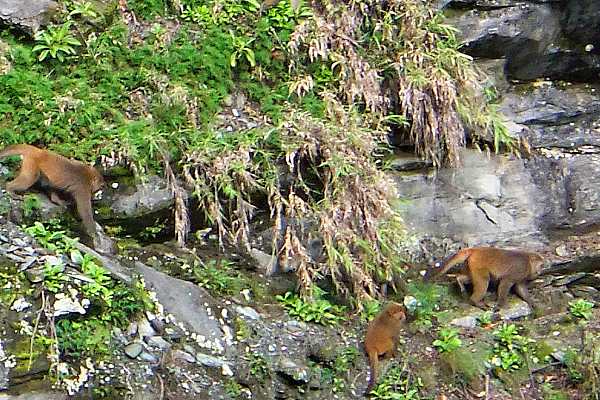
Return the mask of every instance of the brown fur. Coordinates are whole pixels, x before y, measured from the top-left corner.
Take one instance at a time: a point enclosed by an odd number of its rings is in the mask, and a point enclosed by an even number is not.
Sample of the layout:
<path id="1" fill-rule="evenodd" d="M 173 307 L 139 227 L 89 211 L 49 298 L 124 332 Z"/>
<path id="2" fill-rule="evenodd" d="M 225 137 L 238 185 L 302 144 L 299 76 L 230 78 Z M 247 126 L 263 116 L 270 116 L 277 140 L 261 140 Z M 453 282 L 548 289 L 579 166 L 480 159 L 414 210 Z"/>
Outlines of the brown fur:
<path id="1" fill-rule="evenodd" d="M 517 294 L 533 308 L 533 304 L 527 289 L 527 281 L 535 279 L 539 275 L 543 265 L 543 259 L 539 254 L 517 250 L 510 250 L 488 247 L 464 249 L 449 257 L 438 268 L 430 268 L 425 275 L 425 281 L 447 272 L 453 266 L 465 262 L 465 267 L 456 275 L 456 279 L 459 284 L 461 292 L 465 292 L 464 284 L 473 282 L 473 291 L 469 300 L 478 307 L 484 307 L 483 299 L 487 291 L 490 280 L 498 281 L 497 297 L 499 307 L 503 306 L 506 302 L 509 291 L 514 286 Z"/>
<path id="2" fill-rule="evenodd" d="M 367 329 L 364 346 L 369 359 L 369 363 L 371 372 L 367 392 L 372 390 L 377 381 L 379 356 L 383 356 L 387 358 L 396 356 L 397 341 L 403 324 L 406 318 L 405 309 L 403 306 L 397 303 L 391 303 L 385 307 L 383 311 L 373 320 L 370 323 Z"/>
<path id="3" fill-rule="evenodd" d="M 65 192 L 72 196 L 75 201 L 77 209 L 87 234 L 94 237 L 96 233 L 96 226 L 93 218 L 91 200 L 93 193 L 101 189 L 104 183 L 103 177 L 95 168 L 77 160 L 69 159 L 50 151 L 41 149 L 30 145 L 22 144 L 5 147 L 0 153 L 0 158 L 15 155 L 22 155 L 21 167 L 16 178 L 6 184 L 6 189 L 12 192 L 26 191 L 38 181 L 46 188 L 50 189 L 50 197 L 52 201 L 59 202 L 59 197 L 56 192 Z"/>

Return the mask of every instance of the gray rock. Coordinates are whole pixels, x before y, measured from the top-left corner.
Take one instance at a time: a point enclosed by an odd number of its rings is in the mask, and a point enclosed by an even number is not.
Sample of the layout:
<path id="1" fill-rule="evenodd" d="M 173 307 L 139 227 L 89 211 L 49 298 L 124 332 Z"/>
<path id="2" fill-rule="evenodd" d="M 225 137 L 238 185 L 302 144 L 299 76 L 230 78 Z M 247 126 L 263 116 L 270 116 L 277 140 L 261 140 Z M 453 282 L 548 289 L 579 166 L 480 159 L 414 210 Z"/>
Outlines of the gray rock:
<path id="1" fill-rule="evenodd" d="M 139 337 L 143 338 L 155 336 L 156 334 L 150 323 L 145 317 L 141 317 L 137 322 L 137 332 L 139 336 Z"/>
<path id="2" fill-rule="evenodd" d="M 563 25 L 563 29 L 565 34 L 569 39 L 582 45 L 591 44 L 596 45 L 597 50 L 600 50 L 600 30 L 590 28 L 600 26 L 600 3 L 595 0 L 567 0 L 566 3 Z"/>
<path id="3" fill-rule="evenodd" d="M 188 344 L 184 344 L 183 346 L 183 350 L 186 352 L 191 354 L 194 355 L 196 354 L 196 352 L 195 348 Z"/>
<path id="4" fill-rule="evenodd" d="M 85 314 L 86 311 L 82 304 L 75 300 L 69 297 L 63 297 L 56 300 L 53 305 L 54 311 L 53 315 L 56 316 L 64 315 L 74 313 Z"/>
<path id="5" fill-rule="evenodd" d="M 461 327 L 467 328 L 471 328 L 471 329 L 476 327 L 478 322 L 477 317 L 472 315 L 467 315 L 469 316 L 465 316 L 457 318 L 456 318 L 450 321 L 450 324 Z"/>
<path id="6" fill-rule="evenodd" d="M 266 253 L 260 250 L 255 248 L 250 248 L 250 255 L 255 262 L 258 266 L 259 270 L 263 272 L 268 275 L 272 275 L 276 270 L 278 262 L 276 257 Z"/>
<path id="7" fill-rule="evenodd" d="M 145 340 L 148 345 L 156 347 L 162 350 L 166 350 L 170 348 L 172 345 L 163 338 L 160 336 L 150 336 L 152 337 L 147 337 Z"/>
<path id="8" fill-rule="evenodd" d="M 14 395 L 0 394 L 0 400 L 65 400 L 69 397 L 66 394 L 58 392 L 31 392 L 18 395 Z"/>
<path id="9" fill-rule="evenodd" d="M 31 35 L 39 30 L 41 26 L 45 25 L 53 14 L 57 11 L 58 7 L 56 2 L 49 0 L 0 0 L 0 21 L 4 24 L 18 28 Z"/>
<path id="10" fill-rule="evenodd" d="M 173 359 L 185 361 L 189 363 L 194 363 L 196 360 L 195 356 L 187 352 L 179 350 L 176 350 L 171 353 Z"/>
<path id="11" fill-rule="evenodd" d="M 275 371 L 285 376 L 298 383 L 303 384 L 307 384 L 310 380 L 310 376 L 309 369 L 304 365 L 298 363 L 286 357 L 283 357 L 278 360 L 275 367 Z"/>
<path id="12" fill-rule="evenodd" d="M 158 358 L 154 355 L 148 352 L 144 351 L 140 353 L 138 357 L 143 361 L 150 363 L 156 363 L 158 362 Z"/>
<path id="13" fill-rule="evenodd" d="M 532 81 L 541 78 L 556 80 L 563 80 L 575 82 L 588 82 L 592 83 L 596 82 L 600 73 L 600 58 L 597 54 L 582 53 L 566 49 L 564 50 L 556 50 L 549 53 L 541 54 L 534 54 L 524 51 L 509 58 L 506 65 L 506 73 L 508 79 L 524 81 Z M 533 57 L 535 57 L 536 62 L 527 62 Z"/>
<path id="14" fill-rule="evenodd" d="M 512 320 L 520 318 L 527 316 L 531 314 L 531 309 L 527 303 L 520 299 L 516 299 L 512 301 L 509 301 L 505 307 L 499 310 L 499 315 L 501 319 L 506 320 Z"/>
<path id="15" fill-rule="evenodd" d="M 223 366 L 224 363 L 225 365 L 225 360 L 209 355 L 202 353 L 197 353 L 196 356 L 196 361 L 201 364 L 207 367 L 215 368 L 219 368 Z"/>
<path id="16" fill-rule="evenodd" d="M 180 322 L 182 322 L 190 327 L 192 331 L 211 339 L 220 339 L 222 335 L 219 323 L 215 318 L 210 318 L 205 303 L 211 305 L 214 310 L 218 309 L 216 302 L 205 289 L 201 288 L 193 283 L 174 278 L 146 266 L 139 262 L 136 262 L 135 268 L 143 277 L 146 283 L 146 287 L 156 292 L 158 300 L 164 307 L 166 313 L 170 313 Z"/>
<path id="17" fill-rule="evenodd" d="M 445 238 L 471 246 L 493 243 L 500 246 L 529 247 L 535 248 L 546 242 L 539 228 L 545 209 L 539 198 L 543 195 L 533 182 L 531 172 L 527 170 L 523 160 L 492 156 L 488 158 L 485 154 L 471 150 L 464 150 L 461 154 L 463 168 L 454 170 L 441 169 L 433 179 L 426 174 L 397 175 L 396 179 L 399 197 L 406 199 L 407 205 L 401 209 L 405 224 L 411 233 L 421 236 L 433 233 L 437 238 Z"/>
<path id="18" fill-rule="evenodd" d="M 32 268 L 27 270 L 25 274 L 26 274 L 27 279 L 32 283 L 38 283 L 43 281 L 44 279 L 44 268 L 42 267 L 35 267 L 37 268 Z"/>
<path id="19" fill-rule="evenodd" d="M 475 57 L 490 58 L 503 58 L 516 53 L 529 55 L 542 53 L 550 43 L 556 39 L 560 31 L 559 15 L 551 6 L 544 4 L 533 5 L 521 2 L 518 6 L 493 9 L 468 11 L 456 18 L 448 20 L 460 30 L 460 38 L 465 46 L 460 50 Z"/>
<path id="20" fill-rule="evenodd" d="M 111 218 L 134 220 L 146 215 L 170 208 L 174 202 L 173 194 L 169 188 L 165 179 L 155 176 L 150 176 L 147 180 L 137 185 L 132 193 L 107 193 L 99 204 L 110 205 L 112 212 Z"/>
<path id="21" fill-rule="evenodd" d="M 139 342 L 133 342 L 124 347 L 124 351 L 127 356 L 133 359 L 134 359 L 140 355 L 143 350 L 143 345 Z"/>
<path id="22" fill-rule="evenodd" d="M 127 329 L 126 333 L 128 336 L 132 336 L 136 334 L 138 331 L 138 326 L 137 322 L 134 321 L 130 323 Z"/>
<path id="23" fill-rule="evenodd" d="M 259 313 L 254 309 L 250 307 L 242 306 L 237 306 L 233 309 L 235 309 L 235 311 L 247 318 L 254 320 L 259 320 L 261 317 Z"/>

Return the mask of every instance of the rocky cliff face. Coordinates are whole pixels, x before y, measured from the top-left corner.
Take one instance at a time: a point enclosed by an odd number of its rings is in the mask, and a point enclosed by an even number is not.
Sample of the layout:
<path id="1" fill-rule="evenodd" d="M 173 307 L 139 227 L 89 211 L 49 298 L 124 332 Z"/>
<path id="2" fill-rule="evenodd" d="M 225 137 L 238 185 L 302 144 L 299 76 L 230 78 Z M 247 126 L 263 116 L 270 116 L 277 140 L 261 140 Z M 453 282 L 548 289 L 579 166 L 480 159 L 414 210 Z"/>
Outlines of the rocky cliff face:
<path id="1" fill-rule="evenodd" d="M 447 238 L 467 245 L 488 244 L 503 244 L 539 248 L 549 243 L 556 233 L 579 233 L 593 231 L 600 220 L 598 132 L 600 102 L 597 91 L 600 80 L 600 39 L 597 28 L 600 22 L 600 3 L 592 0 L 552 1 L 509 1 L 462 0 L 446 2 L 444 9 L 451 23 L 459 29 L 465 52 L 473 56 L 489 78 L 489 86 L 498 90 L 500 111 L 506 116 L 510 133 L 528 140 L 533 154 L 528 159 L 514 159 L 501 155 L 487 155 L 474 150 L 466 150 L 465 168 L 454 171 L 404 173 L 398 179 L 401 196 L 410 199 L 405 218 L 415 231 L 439 238 Z"/>

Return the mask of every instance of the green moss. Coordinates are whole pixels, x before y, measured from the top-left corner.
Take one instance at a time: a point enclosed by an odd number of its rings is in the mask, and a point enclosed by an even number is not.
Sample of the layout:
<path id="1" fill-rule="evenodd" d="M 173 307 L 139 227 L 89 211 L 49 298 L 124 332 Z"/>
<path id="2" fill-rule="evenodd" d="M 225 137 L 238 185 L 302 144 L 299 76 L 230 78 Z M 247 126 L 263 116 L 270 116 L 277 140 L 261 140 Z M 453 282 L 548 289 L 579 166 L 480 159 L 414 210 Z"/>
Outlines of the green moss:
<path id="1" fill-rule="evenodd" d="M 471 384 L 475 384 L 483 375 L 486 369 L 486 364 L 489 354 L 489 346 L 483 342 L 479 342 L 476 344 L 466 346 L 459 351 L 448 352 L 441 354 L 441 358 L 450 368 L 453 374 L 461 376 L 465 381 Z"/>

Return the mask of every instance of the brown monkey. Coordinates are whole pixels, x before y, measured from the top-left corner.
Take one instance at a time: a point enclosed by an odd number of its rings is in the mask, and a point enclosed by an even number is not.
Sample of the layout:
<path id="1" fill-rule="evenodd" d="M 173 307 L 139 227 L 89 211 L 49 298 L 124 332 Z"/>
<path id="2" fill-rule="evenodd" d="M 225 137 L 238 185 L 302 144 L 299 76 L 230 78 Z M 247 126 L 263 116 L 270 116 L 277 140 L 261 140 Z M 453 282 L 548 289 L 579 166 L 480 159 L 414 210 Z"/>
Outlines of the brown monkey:
<path id="1" fill-rule="evenodd" d="M 401 305 L 397 303 L 389 303 L 383 310 L 369 325 L 367 329 L 364 346 L 369 359 L 370 371 L 370 379 L 367 389 L 367 393 L 372 390 L 377 381 L 379 356 L 382 355 L 387 358 L 396 356 L 397 340 L 406 317 L 405 308 Z"/>
<path id="2" fill-rule="evenodd" d="M 499 307 L 503 306 L 506 302 L 509 291 L 514 286 L 517 294 L 533 308 L 533 304 L 527 289 L 527 281 L 535 279 L 539 275 L 543 265 L 543 259 L 539 254 L 517 250 L 510 250 L 488 247 L 481 247 L 477 248 L 468 248 L 460 251 L 444 260 L 441 265 L 429 269 L 423 279 L 428 280 L 447 272 L 453 266 L 465 262 L 465 267 L 455 276 L 462 292 L 465 292 L 464 284 L 473 282 L 473 290 L 470 300 L 474 305 L 483 308 L 484 304 L 482 300 L 486 294 L 490 280 L 498 281 L 497 297 Z"/>
<path id="3" fill-rule="evenodd" d="M 39 181 L 43 187 L 49 189 L 52 202 L 61 202 L 57 192 L 65 192 L 72 196 L 75 201 L 77 209 L 82 221 L 85 231 L 90 237 L 94 238 L 96 234 L 96 226 L 93 218 L 91 200 L 93 193 L 101 189 L 104 183 L 102 175 L 93 167 L 79 161 L 66 158 L 53 152 L 24 144 L 8 146 L 0 152 L 0 158 L 15 155 L 22 155 L 21 167 L 16 178 L 6 184 L 6 189 L 12 192 L 18 192 L 27 190 L 35 183 Z"/>

